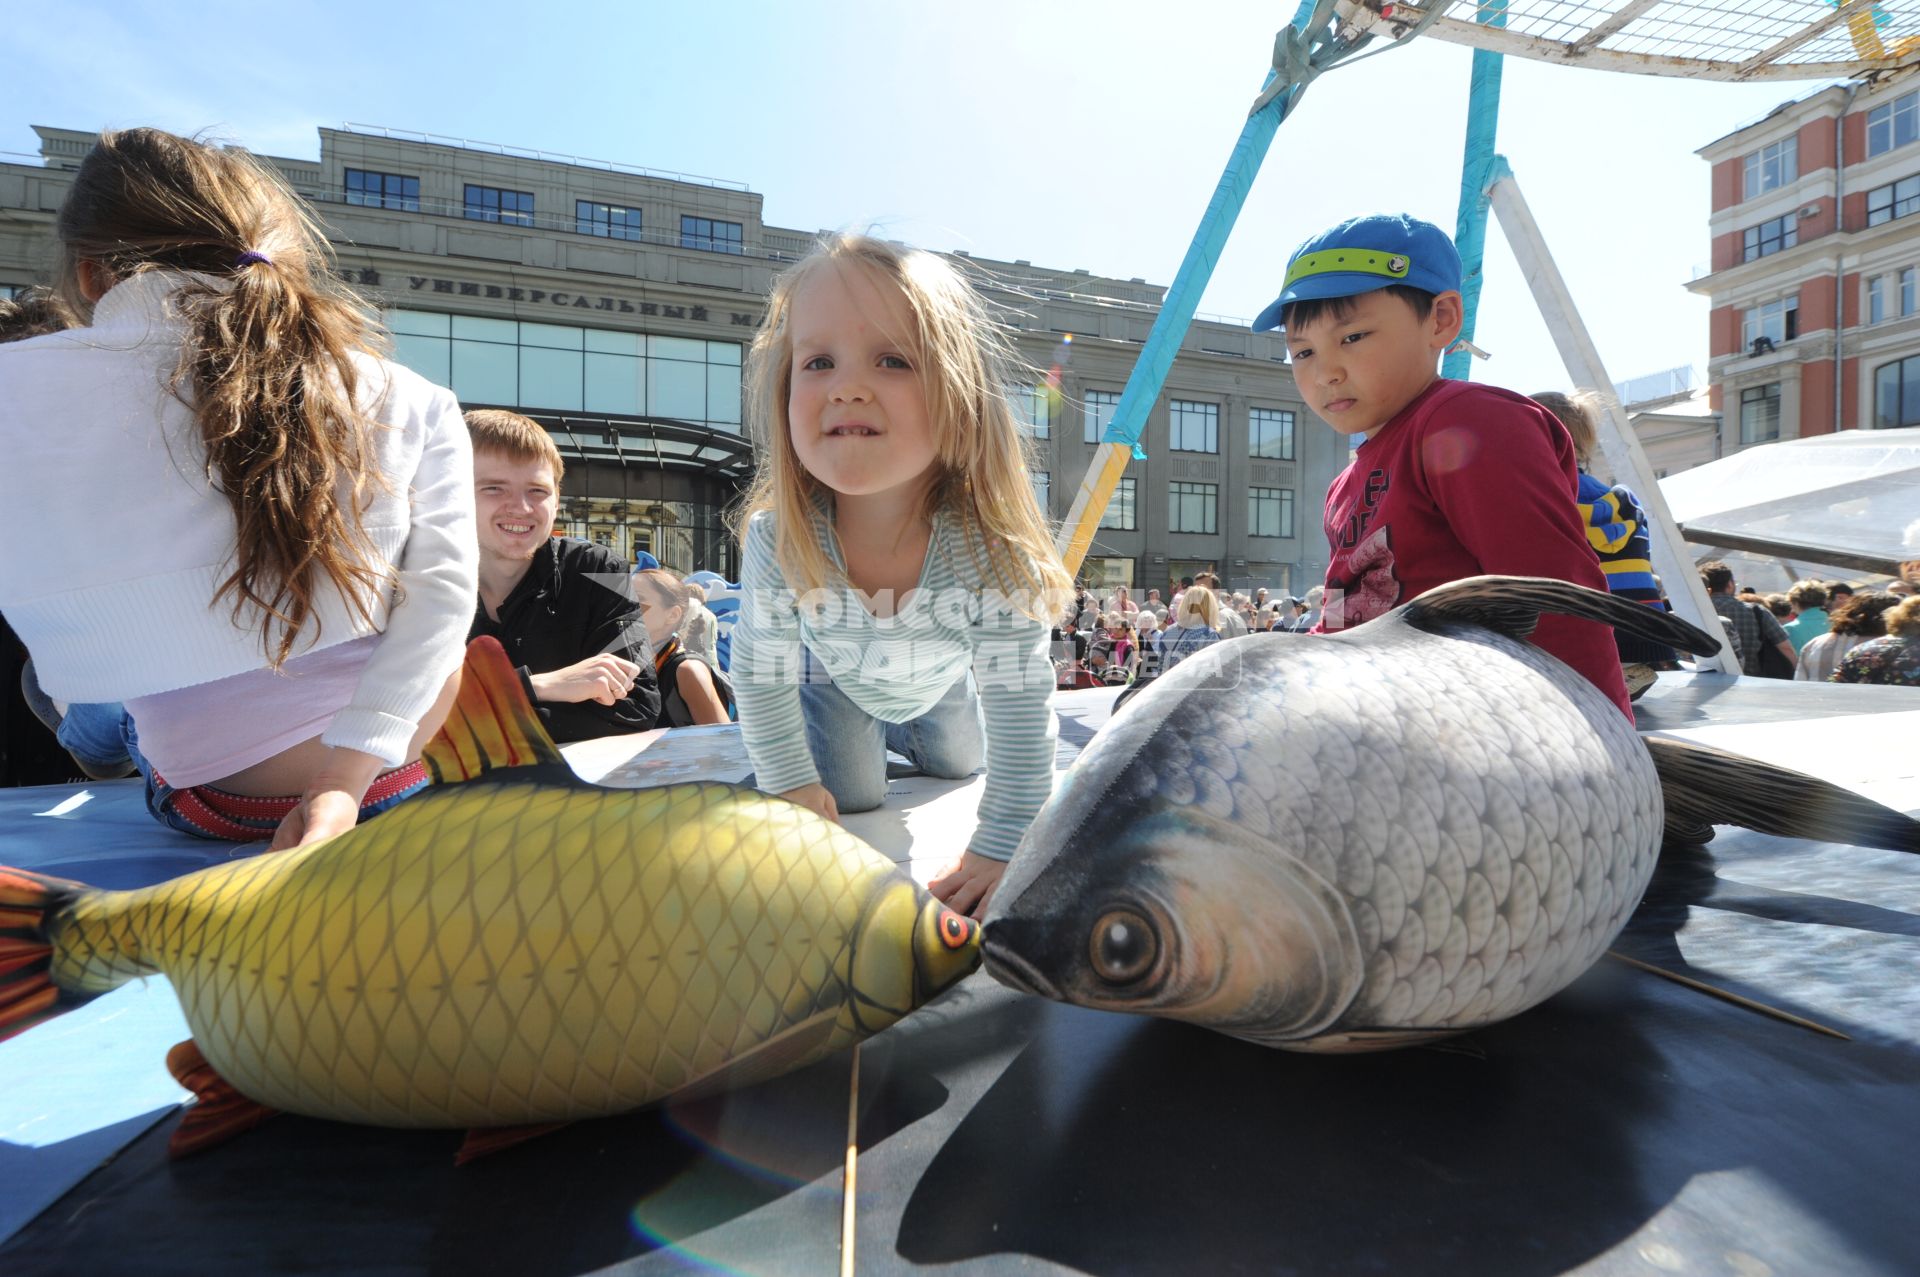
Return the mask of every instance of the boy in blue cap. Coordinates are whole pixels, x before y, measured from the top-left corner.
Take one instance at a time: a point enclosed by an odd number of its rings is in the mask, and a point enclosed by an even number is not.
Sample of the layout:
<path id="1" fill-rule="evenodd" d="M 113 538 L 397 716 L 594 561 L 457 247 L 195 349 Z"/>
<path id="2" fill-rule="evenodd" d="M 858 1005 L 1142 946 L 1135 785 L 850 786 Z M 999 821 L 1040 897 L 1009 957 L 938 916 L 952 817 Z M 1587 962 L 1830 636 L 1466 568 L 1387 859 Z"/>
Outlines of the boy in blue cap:
<path id="1" fill-rule="evenodd" d="M 1438 376 L 1438 361 L 1463 327 L 1459 257 L 1449 237 L 1435 225 L 1403 215 L 1373 215 L 1344 222 L 1302 243 L 1289 260 L 1282 293 L 1255 321 L 1255 330 L 1284 328 L 1297 387 L 1315 413 L 1341 434 L 1365 436 L 1327 493 L 1325 525 L 1330 545 L 1321 631 L 1355 626 L 1446 582 L 1486 573 L 1558 578 L 1605 592 L 1607 584 L 1575 510 L 1577 474 L 1572 444 L 1564 427 L 1544 408 L 1518 393 Z M 1543 615 L 1532 641 L 1585 676 L 1633 718 L 1610 630 L 1593 622 Z"/>

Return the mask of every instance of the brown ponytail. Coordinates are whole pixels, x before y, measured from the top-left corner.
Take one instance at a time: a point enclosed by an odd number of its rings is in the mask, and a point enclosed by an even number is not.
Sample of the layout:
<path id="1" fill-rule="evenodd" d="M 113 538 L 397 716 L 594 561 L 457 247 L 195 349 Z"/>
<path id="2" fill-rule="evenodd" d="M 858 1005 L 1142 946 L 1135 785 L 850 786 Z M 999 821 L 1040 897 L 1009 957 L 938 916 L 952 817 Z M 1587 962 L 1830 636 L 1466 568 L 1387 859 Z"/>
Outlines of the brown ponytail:
<path id="1" fill-rule="evenodd" d="M 82 163 L 56 223 L 62 250 L 61 287 L 69 301 L 84 308 L 78 268 L 87 261 L 111 283 L 148 270 L 171 270 L 213 277 L 184 281 L 169 303 L 187 320 L 190 335 L 175 374 L 174 393 L 193 410 L 206 451 L 206 473 L 234 510 L 236 541 L 233 569 L 213 597 L 232 597 L 234 621 L 258 614 L 267 662 L 278 669 L 313 616 L 315 593 L 324 577 L 369 625 L 381 590 L 394 588 L 395 574 L 382 565 L 360 520 L 368 488 L 385 482 L 369 462 L 371 425 L 355 404 L 358 385 L 352 353 L 373 350 L 373 321 L 364 303 L 331 276 L 325 239 L 302 203 L 274 172 L 247 154 L 144 128 L 104 133 Z"/>

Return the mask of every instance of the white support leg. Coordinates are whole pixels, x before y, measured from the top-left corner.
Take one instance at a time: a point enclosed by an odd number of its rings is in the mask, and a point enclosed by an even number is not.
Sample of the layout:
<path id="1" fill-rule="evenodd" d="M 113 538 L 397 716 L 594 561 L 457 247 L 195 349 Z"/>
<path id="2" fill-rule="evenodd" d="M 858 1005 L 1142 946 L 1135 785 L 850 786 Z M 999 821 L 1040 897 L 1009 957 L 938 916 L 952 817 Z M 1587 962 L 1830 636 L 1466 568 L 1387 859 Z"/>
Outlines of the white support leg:
<path id="1" fill-rule="evenodd" d="M 1602 363 L 1601 358 L 1514 177 L 1504 158 L 1496 158 L 1490 191 L 1491 203 L 1575 386 L 1598 393 L 1606 412 L 1597 424 L 1598 443 L 1617 480 L 1633 489 L 1647 518 L 1654 566 L 1677 614 L 1717 637 L 1724 632 L 1649 464 Z M 1741 669 L 1729 643 L 1718 656 L 1700 658 L 1701 667 L 1738 675 Z"/>

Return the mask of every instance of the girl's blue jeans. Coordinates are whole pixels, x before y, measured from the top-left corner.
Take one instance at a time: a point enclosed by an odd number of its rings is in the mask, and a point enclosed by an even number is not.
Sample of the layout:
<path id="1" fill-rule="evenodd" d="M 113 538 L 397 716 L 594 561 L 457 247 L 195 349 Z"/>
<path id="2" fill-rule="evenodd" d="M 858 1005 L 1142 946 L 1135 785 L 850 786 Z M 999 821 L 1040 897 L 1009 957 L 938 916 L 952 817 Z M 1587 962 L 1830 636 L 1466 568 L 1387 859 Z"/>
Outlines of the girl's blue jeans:
<path id="1" fill-rule="evenodd" d="M 72 754 L 106 770 L 106 766 L 132 760 L 146 786 L 146 804 L 151 814 L 166 827 L 203 839 L 213 837 L 178 814 L 171 801 L 176 788 L 157 778 L 151 765 L 139 750 L 137 730 L 131 717 L 120 703 L 76 703 L 69 705 L 56 734 L 60 744 Z M 360 808 L 360 819 L 364 821 L 398 804 L 416 791 L 410 790 L 365 804 Z M 260 839 L 270 839 L 274 833 L 273 825 L 262 826 Z"/>
<path id="2" fill-rule="evenodd" d="M 984 741 L 979 704 L 971 672 L 963 672 L 935 705 L 920 717 L 902 724 L 885 723 L 858 707 L 832 680 L 824 666 L 808 652 L 800 692 L 809 748 L 824 787 L 832 794 L 840 813 L 874 810 L 884 801 L 887 785 L 886 753 L 890 749 L 908 759 L 922 774 L 940 778 L 963 778 L 979 771 L 984 759 Z"/>
<path id="3" fill-rule="evenodd" d="M 145 776 L 148 769 L 137 748 L 131 719 L 119 702 L 101 703 L 74 703 L 67 706 L 56 733 L 58 743 L 72 756 L 99 771 L 108 771 L 131 760 Z"/>

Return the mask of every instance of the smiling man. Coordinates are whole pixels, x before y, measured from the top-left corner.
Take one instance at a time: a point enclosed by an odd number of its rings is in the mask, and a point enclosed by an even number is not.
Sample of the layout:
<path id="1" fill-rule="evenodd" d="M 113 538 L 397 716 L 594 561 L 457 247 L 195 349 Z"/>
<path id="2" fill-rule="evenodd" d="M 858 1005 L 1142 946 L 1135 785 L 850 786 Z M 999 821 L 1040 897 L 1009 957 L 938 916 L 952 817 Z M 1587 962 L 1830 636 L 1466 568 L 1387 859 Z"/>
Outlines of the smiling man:
<path id="1" fill-rule="evenodd" d="M 526 416 L 499 410 L 476 410 L 465 413 L 473 444 L 480 560 L 479 600 L 468 641 L 485 634 L 500 639 L 553 739 L 560 743 L 651 729 L 659 713 L 659 698 L 649 637 L 625 565 L 603 548 L 586 541 L 552 536 L 563 464 L 548 432 Z"/>

